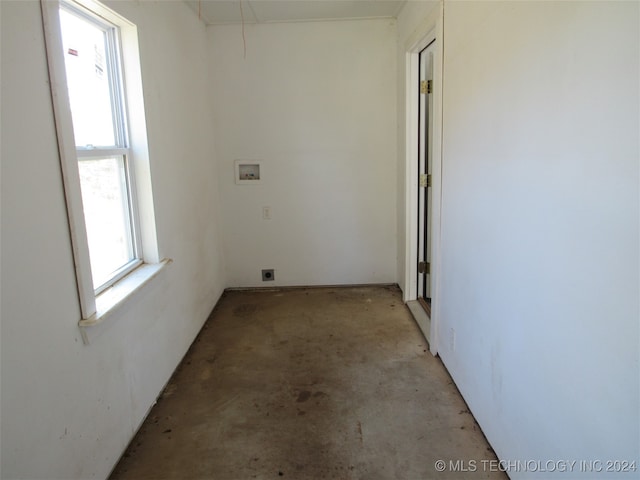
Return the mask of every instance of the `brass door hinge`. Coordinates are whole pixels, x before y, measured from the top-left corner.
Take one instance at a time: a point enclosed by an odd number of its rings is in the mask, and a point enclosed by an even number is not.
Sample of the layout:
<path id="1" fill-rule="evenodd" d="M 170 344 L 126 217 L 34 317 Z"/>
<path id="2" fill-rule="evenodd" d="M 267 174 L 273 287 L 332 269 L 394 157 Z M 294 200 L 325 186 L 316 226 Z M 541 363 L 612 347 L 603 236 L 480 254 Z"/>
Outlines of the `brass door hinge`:
<path id="1" fill-rule="evenodd" d="M 426 262 L 419 262 L 418 265 L 418 273 L 423 274 L 430 274 L 430 263 Z"/>
<path id="2" fill-rule="evenodd" d="M 419 179 L 419 186 L 423 188 L 432 186 L 432 176 L 429 174 L 420 174 Z"/>
<path id="3" fill-rule="evenodd" d="M 421 94 L 431 94 L 432 92 L 432 80 L 424 80 L 420 82 L 420 90 Z"/>

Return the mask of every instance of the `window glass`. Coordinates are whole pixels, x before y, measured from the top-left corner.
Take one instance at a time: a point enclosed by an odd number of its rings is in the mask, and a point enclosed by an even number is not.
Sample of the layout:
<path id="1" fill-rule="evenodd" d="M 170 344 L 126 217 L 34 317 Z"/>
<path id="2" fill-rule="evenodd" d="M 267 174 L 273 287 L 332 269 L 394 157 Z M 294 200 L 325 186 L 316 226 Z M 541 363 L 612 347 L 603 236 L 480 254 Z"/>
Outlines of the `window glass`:
<path id="1" fill-rule="evenodd" d="M 80 147 L 95 146 L 114 146 L 118 144 L 114 117 L 114 102 L 112 96 L 112 85 L 114 81 L 111 77 L 108 52 L 108 37 L 106 29 L 94 22 L 61 8 L 60 17 L 68 89 L 73 122 L 76 146 Z"/>
<path id="2" fill-rule="evenodd" d="M 115 157 L 83 160 L 79 162 L 79 169 L 83 203 L 94 288 L 98 288 L 106 282 L 123 266 L 135 259 L 131 236 L 131 225 L 128 206 L 128 193 L 124 157 Z"/>

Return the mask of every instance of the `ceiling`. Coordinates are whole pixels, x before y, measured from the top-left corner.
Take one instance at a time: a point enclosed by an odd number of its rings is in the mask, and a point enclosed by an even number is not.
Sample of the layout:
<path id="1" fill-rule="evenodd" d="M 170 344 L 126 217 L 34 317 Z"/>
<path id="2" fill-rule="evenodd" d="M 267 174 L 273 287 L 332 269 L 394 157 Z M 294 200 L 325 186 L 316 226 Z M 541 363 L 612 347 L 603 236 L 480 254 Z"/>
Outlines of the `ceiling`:
<path id="1" fill-rule="evenodd" d="M 306 21 L 336 20 L 377 18 L 395 18 L 407 0 L 184 0 L 207 25 L 217 25 L 243 23 L 266 23 Z"/>

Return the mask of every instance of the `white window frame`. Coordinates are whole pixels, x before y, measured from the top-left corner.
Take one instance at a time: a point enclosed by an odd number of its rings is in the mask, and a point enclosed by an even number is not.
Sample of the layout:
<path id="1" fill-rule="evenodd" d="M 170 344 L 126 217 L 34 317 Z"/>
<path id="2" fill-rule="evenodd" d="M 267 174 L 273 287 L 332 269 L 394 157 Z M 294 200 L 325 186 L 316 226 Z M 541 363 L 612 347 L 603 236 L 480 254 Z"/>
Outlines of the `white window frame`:
<path id="1" fill-rule="evenodd" d="M 106 66 L 109 79 L 115 140 L 115 144 L 107 146 L 76 146 L 77 162 L 87 161 L 95 158 L 122 157 L 127 205 L 127 217 L 129 225 L 129 233 L 133 258 L 128 262 L 120 266 L 107 281 L 99 285 L 94 285 L 94 293 L 98 295 L 115 284 L 136 268 L 141 265 L 143 256 L 139 238 L 139 226 L 135 190 L 135 177 L 131 162 L 131 150 L 129 146 L 129 141 L 125 89 L 123 82 L 122 55 L 119 26 L 99 17 L 86 9 L 81 10 L 77 3 L 65 1 L 60 4 L 62 8 L 97 25 L 105 31 L 108 45 Z"/>
<path id="2" fill-rule="evenodd" d="M 135 292 L 154 277 L 171 261 L 167 259 L 160 260 L 157 242 L 145 119 L 137 33 L 136 26 L 109 8 L 94 0 L 41 0 L 51 88 L 61 165 L 79 297 L 81 314 L 80 326 L 85 343 L 89 343 L 85 328 L 95 326 L 111 315 Z M 59 15 L 59 10 L 62 2 L 74 9 L 87 12 L 118 28 L 121 45 L 118 51 L 121 57 L 122 77 L 120 81 L 123 92 L 126 125 L 122 125 L 121 135 L 128 135 L 122 148 L 104 149 L 76 148 L 67 85 Z M 94 290 L 82 200 L 78 163 L 80 159 L 98 155 L 103 156 L 109 153 L 125 156 L 125 161 L 130 162 L 130 200 L 136 208 L 133 213 L 137 224 L 135 241 L 139 259 L 123 268 L 112 280 L 98 290 Z"/>

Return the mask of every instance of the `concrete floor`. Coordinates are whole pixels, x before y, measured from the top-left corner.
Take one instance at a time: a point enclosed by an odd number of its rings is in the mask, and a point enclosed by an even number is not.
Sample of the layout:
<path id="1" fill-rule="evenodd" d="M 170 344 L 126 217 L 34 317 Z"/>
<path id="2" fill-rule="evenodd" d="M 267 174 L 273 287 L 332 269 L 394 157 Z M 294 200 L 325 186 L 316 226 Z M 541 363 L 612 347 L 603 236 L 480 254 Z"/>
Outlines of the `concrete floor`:
<path id="1" fill-rule="evenodd" d="M 396 287 L 294 289 L 277 291 L 238 291 L 226 292 L 113 473 L 111 479 L 275 479 L 398 479 L 507 478 L 502 474 L 483 467 L 482 460 L 497 460 L 439 359 L 434 358 Z M 476 462 L 475 472 L 451 471 L 450 460 L 468 468 L 471 460 Z M 445 459 L 446 471 L 436 472 L 435 461 Z"/>

